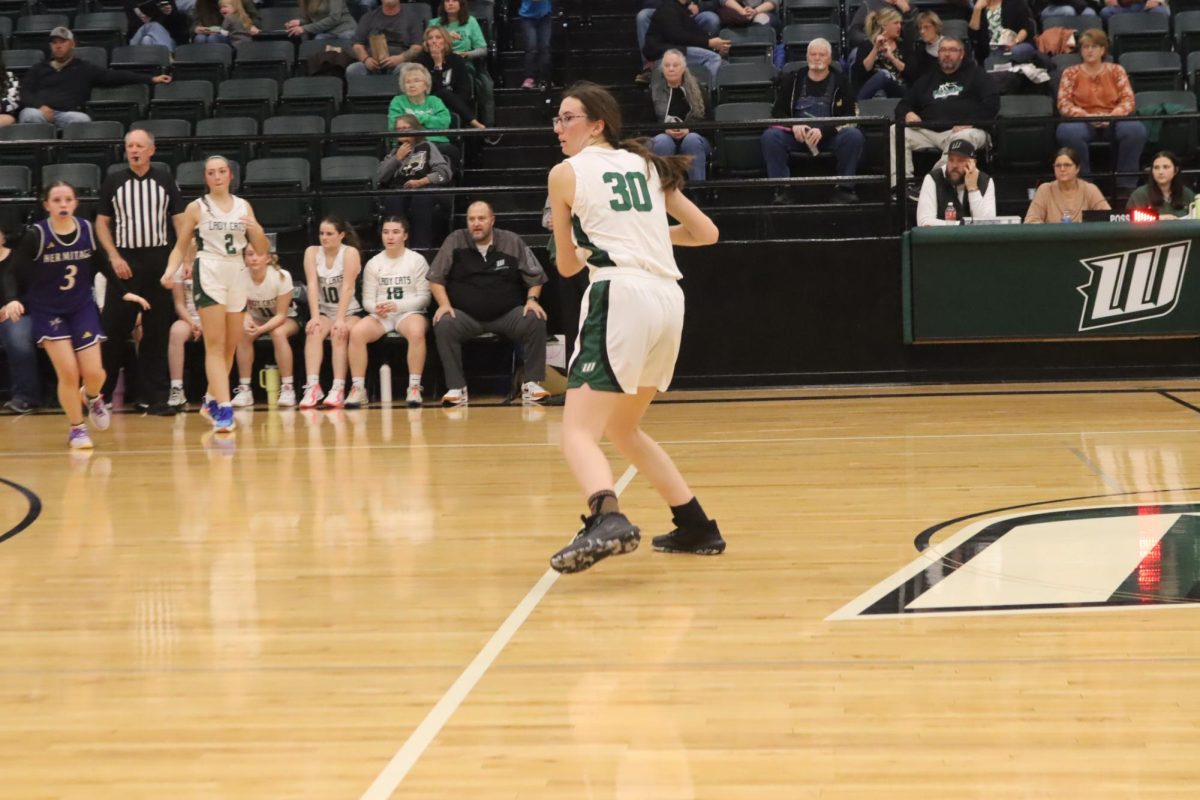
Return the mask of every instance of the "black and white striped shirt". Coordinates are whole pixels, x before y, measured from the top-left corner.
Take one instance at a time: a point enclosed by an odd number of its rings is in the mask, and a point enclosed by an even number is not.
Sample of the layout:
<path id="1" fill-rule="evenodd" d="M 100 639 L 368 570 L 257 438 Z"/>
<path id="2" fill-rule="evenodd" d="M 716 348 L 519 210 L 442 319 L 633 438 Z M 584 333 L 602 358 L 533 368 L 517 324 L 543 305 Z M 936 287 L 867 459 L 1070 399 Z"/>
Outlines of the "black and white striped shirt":
<path id="1" fill-rule="evenodd" d="M 185 205 L 173 178 L 167 170 L 153 165 L 144 177 L 140 177 L 127 167 L 108 176 L 102 188 L 98 213 L 111 218 L 115 245 L 122 249 L 164 247 L 170 244 L 169 229 L 171 217 L 184 211 Z"/>

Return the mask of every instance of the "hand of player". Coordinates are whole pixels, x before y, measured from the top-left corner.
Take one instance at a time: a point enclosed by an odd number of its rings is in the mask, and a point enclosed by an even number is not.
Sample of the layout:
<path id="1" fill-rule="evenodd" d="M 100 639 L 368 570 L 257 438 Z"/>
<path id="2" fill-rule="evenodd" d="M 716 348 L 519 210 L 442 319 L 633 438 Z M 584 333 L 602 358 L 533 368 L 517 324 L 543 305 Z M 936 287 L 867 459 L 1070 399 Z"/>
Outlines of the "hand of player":
<path id="1" fill-rule="evenodd" d="M 434 315 L 433 321 L 435 325 L 445 316 L 448 315 L 453 318 L 457 317 L 452 306 L 446 305 L 444 306 L 439 306 Z"/>
<path id="2" fill-rule="evenodd" d="M 198 341 L 201 339 L 203 331 L 201 326 L 195 323 L 191 323 L 191 341 Z"/>
<path id="3" fill-rule="evenodd" d="M 144 311 L 148 311 L 151 307 L 149 302 L 142 297 L 132 292 L 123 294 L 122 299 L 127 302 L 134 303 L 140 306 Z"/>
<path id="4" fill-rule="evenodd" d="M 547 320 L 547 314 L 538 301 L 528 299 L 524 307 L 524 316 L 533 313 L 538 319 Z"/>
<path id="5" fill-rule="evenodd" d="M 349 331 L 349 327 L 344 319 L 339 319 L 334 322 L 331 331 L 332 336 L 337 339 L 344 339 L 348 337 Z"/>
<path id="6" fill-rule="evenodd" d="M 246 333 L 252 335 L 256 334 L 259 326 L 253 322 L 253 320 L 248 315 L 244 317 L 244 323 L 243 328 Z"/>
<path id="7" fill-rule="evenodd" d="M 383 316 L 387 316 L 395 311 L 395 303 L 390 301 L 386 301 L 377 304 L 376 309 L 376 314 Z"/>
<path id="8" fill-rule="evenodd" d="M 249 233 L 255 228 L 262 230 L 261 224 L 254 218 L 250 216 L 244 216 L 239 219 L 244 225 L 247 233 Z"/>
<path id="9" fill-rule="evenodd" d="M 160 279 L 160 283 L 168 290 L 173 289 L 175 285 L 174 275 L 177 270 L 169 266 Z"/>
<path id="10" fill-rule="evenodd" d="M 305 327 L 305 332 L 306 336 L 318 334 L 320 330 L 320 324 L 318 318 L 311 318 Z"/>
<path id="11" fill-rule="evenodd" d="M 3 307 L 4 318 L 12 322 L 17 322 L 21 319 L 25 312 L 23 304 L 17 300 L 13 300 Z"/>
<path id="12" fill-rule="evenodd" d="M 127 262 L 119 256 L 110 259 L 111 265 L 116 275 L 123 280 L 131 278 L 133 273 Z"/>

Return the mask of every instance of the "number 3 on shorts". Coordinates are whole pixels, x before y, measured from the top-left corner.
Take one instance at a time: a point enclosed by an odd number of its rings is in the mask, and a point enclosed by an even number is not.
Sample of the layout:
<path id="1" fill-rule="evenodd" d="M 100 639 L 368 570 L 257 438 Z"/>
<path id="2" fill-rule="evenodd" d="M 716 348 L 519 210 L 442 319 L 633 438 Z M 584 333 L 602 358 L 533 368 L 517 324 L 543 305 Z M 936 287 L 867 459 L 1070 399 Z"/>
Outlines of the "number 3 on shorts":
<path id="1" fill-rule="evenodd" d="M 649 190 L 645 175 L 640 172 L 635 171 L 622 174 L 614 172 L 603 173 L 602 180 L 611 186 L 615 198 L 610 201 L 610 207 L 615 211 L 627 211 L 631 208 L 641 212 L 650 211 L 652 206 Z"/>

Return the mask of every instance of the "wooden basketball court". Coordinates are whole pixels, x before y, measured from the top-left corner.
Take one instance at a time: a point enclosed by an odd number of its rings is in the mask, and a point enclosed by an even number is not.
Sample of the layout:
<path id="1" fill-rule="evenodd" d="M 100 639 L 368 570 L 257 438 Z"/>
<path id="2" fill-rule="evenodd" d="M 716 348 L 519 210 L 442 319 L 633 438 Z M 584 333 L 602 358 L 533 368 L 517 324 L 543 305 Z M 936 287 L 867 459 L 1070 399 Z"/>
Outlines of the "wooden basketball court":
<path id="1" fill-rule="evenodd" d="M 708 558 L 655 554 L 647 541 L 670 521 L 648 485 L 613 454 L 625 511 L 643 528 L 643 548 L 578 575 L 556 576 L 546 561 L 577 530 L 582 503 L 556 448 L 562 409 L 474 406 L 456 419 L 439 409 L 242 413 L 233 446 L 212 440 L 197 414 L 171 419 L 118 415 L 90 457 L 69 454 L 61 415 L 0 420 L 0 533 L 31 523 L 0 543 L 0 714 L 7 734 L 0 771 L 2 798 L 521 798 L 1067 798 L 1186 797 L 1200 776 L 1200 698 L 1192 687 L 1200 665 L 1199 551 L 1187 504 L 1200 502 L 1200 381 L 1164 383 L 806 389 L 672 395 L 651 411 L 646 428 L 673 454 L 730 543 L 725 556 Z M 970 526 L 993 531 L 974 563 L 938 547 L 979 540 Z M 1058 511 L 1005 535 L 990 521 Z"/>

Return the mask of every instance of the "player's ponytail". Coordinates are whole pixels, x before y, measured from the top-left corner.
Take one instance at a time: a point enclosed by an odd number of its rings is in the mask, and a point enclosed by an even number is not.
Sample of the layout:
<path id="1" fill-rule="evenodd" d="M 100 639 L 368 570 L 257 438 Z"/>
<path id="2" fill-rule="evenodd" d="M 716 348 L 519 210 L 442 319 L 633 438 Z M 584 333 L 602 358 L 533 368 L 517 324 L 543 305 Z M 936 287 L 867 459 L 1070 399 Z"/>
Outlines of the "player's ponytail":
<path id="1" fill-rule="evenodd" d="M 611 147 L 625 149 L 642 157 L 648 166 L 653 166 L 659 177 L 664 192 L 682 189 L 690 162 L 691 156 L 660 156 L 652 152 L 644 139 L 621 140 L 622 117 L 619 105 L 610 92 L 597 84 L 587 81 L 579 81 L 567 88 L 562 97 L 572 97 L 579 101 L 589 120 L 604 122 L 602 137 Z"/>

